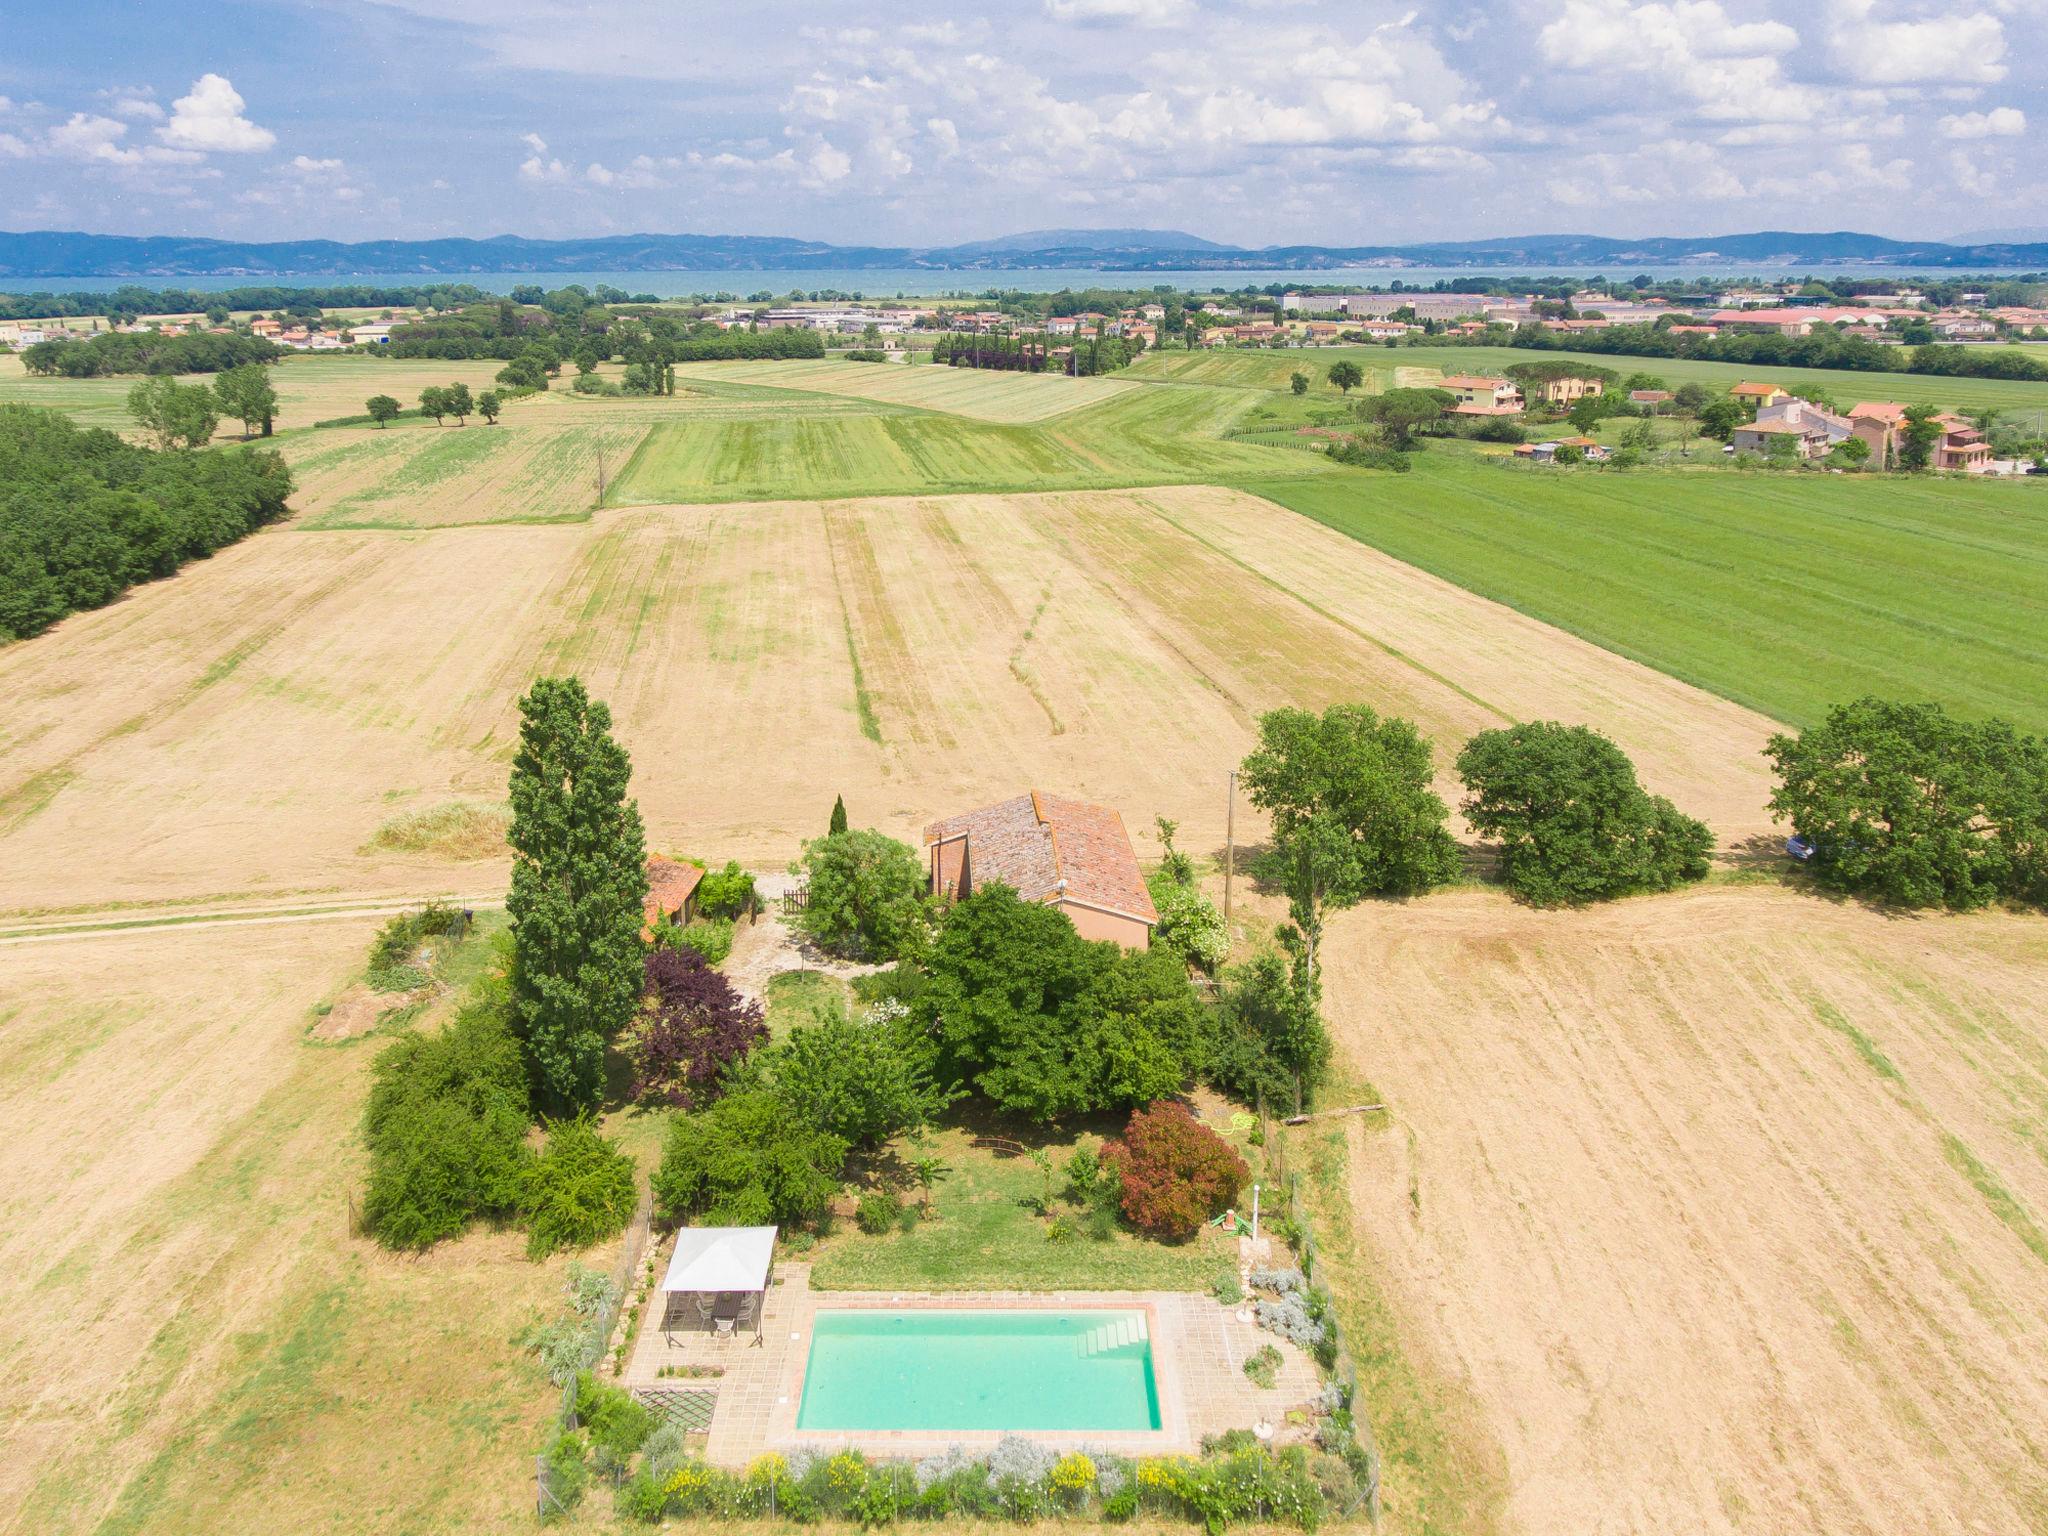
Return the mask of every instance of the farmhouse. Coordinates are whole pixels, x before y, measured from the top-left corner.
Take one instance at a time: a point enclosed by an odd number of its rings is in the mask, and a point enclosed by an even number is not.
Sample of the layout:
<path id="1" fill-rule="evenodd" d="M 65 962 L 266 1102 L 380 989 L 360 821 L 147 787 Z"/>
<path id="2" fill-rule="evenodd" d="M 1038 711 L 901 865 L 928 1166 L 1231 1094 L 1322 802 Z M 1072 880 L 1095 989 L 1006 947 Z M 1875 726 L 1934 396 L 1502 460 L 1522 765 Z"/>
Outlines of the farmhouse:
<path id="1" fill-rule="evenodd" d="M 1121 817 L 1114 809 L 1036 791 L 928 825 L 924 836 L 933 894 L 945 900 L 970 896 L 978 884 L 994 882 L 1010 885 L 1024 900 L 1061 907 L 1083 938 L 1114 940 L 1130 949 L 1147 949 L 1158 918 Z"/>
<path id="2" fill-rule="evenodd" d="M 1519 414 L 1524 408 L 1523 396 L 1513 380 L 1498 377 L 1451 375 L 1440 380 L 1437 387 L 1453 394 L 1458 401 L 1451 409 L 1451 414 L 1474 416 L 1501 416 Z"/>
<path id="3" fill-rule="evenodd" d="M 1654 414 L 1673 400 L 1672 392 L 1659 389 L 1636 389 L 1629 391 L 1627 398 L 1631 404 L 1648 408 Z"/>
<path id="4" fill-rule="evenodd" d="M 1600 378 L 1565 375 L 1540 380 L 1537 387 L 1543 403 L 1554 406 L 1568 406 L 1582 398 L 1601 394 L 1604 390 L 1604 383 Z"/>
<path id="5" fill-rule="evenodd" d="M 1729 393 L 1732 398 L 1760 409 L 1789 397 L 1789 392 L 1775 384 L 1745 381 L 1737 384 L 1730 389 Z"/>
<path id="6" fill-rule="evenodd" d="M 1795 426 L 1817 426 L 1826 433 L 1830 447 L 1853 436 L 1853 424 L 1850 418 L 1836 414 L 1802 398 L 1789 396 L 1762 407 L 1757 413 L 1756 424 L 1762 426 L 1773 424 L 1787 424 Z"/>
<path id="7" fill-rule="evenodd" d="M 1905 418 L 1906 405 L 1899 402 L 1859 402 L 1851 407 L 1848 413 L 1854 435 L 1870 446 L 1870 467 L 1889 470 L 1896 463 L 1900 431 Z"/>
<path id="8" fill-rule="evenodd" d="M 1780 419 L 1747 424 L 1737 428 L 1732 435 L 1731 444 L 1736 451 L 1768 455 L 1774 441 L 1791 440 L 1795 454 L 1802 459 L 1818 458 L 1829 450 L 1828 432 L 1816 422 L 1790 421 Z"/>
<path id="9" fill-rule="evenodd" d="M 1970 473 L 1987 473 L 1992 467 L 1991 449 L 1983 433 L 1975 424 L 1959 416 L 1945 413 L 1934 418 L 1944 431 L 1932 454 L 1932 467 L 1937 470 Z"/>

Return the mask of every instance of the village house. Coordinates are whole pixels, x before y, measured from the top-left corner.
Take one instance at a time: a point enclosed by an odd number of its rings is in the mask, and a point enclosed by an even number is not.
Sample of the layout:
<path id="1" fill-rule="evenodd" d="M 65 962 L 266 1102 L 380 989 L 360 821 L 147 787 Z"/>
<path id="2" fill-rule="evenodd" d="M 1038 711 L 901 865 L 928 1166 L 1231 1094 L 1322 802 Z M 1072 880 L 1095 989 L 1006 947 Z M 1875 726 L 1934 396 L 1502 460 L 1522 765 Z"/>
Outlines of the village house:
<path id="1" fill-rule="evenodd" d="M 1801 427 L 1816 426 L 1825 434 L 1830 448 L 1853 436 L 1853 423 L 1849 417 L 1830 412 L 1814 403 L 1798 397 L 1788 396 L 1760 408 L 1754 425 L 1765 426 L 1781 424 Z"/>
<path id="2" fill-rule="evenodd" d="M 1633 389 L 1628 392 L 1628 400 L 1631 404 L 1645 408 L 1652 414 L 1660 414 L 1663 408 L 1669 405 L 1673 399 L 1672 392 L 1659 389 Z"/>
<path id="3" fill-rule="evenodd" d="M 1010 885 L 1025 901 L 1060 907 L 1084 939 L 1116 941 L 1129 949 L 1148 949 L 1158 919 L 1121 816 L 1113 809 L 1034 790 L 1009 800 L 929 824 L 923 833 L 933 895 L 942 900 L 964 899 L 984 884 Z"/>
<path id="4" fill-rule="evenodd" d="M 1729 392 L 1730 396 L 1740 402 L 1760 410 L 1790 396 L 1789 392 L 1774 384 L 1748 381 L 1743 381 L 1732 387 Z"/>
<path id="5" fill-rule="evenodd" d="M 1967 473 L 1987 473 L 1992 467 L 1991 449 L 1981 429 L 1966 419 L 1956 415 L 1944 413 L 1934 418 L 1944 433 L 1931 453 L 1931 466 L 1934 470 Z"/>
<path id="6" fill-rule="evenodd" d="M 1900 433 L 1905 419 L 1906 405 L 1900 402 L 1866 402 L 1854 404 L 1848 412 L 1853 434 L 1871 447 L 1869 466 L 1880 470 L 1893 468 L 1896 464 Z"/>
<path id="7" fill-rule="evenodd" d="M 1417 331 L 1418 327 L 1403 322 L 1372 320 L 1365 320 L 1354 325 L 1340 326 L 1340 330 L 1347 330 L 1362 334 L 1370 341 L 1381 342 L 1400 339 Z"/>
<path id="8" fill-rule="evenodd" d="M 1822 456 L 1829 450 L 1828 433 L 1819 423 L 1777 420 L 1748 423 L 1736 428 L 1731 438 L 1731 446 L 1738 453 L 1752 453 L 1768 456 L 1775 441 L 1788 440 L 1794 444 L 1794 452 L 1799 459 L 1814 459 Z"/>
<path id="9" fill-rule="evenodd" d="M 265 317 L 258 317 L 250 322 L 250 330 L 256 337 L 275 338 L 285 329 L 281 322 Z"/>
<path id="10" fill-rule="evenodd" d="M 1503 416 L 1520 414 L 1525 406 L 1520 389 L 1512 380 L 1497 377 L 1452 375 L 1442 378 L 1435 387 L 1451 393 L 1457 398 L 1449 413 L 1468 416 Z"/>
<path id="11" fill-rule="evenodd" d="M 1536 381 L 1535 388 L 1544 404 L 1556 407 L 1568 407 L 1580 399 L 1589 396 L 1597 396 L 1605 391 L 1604 381 L 1599 378 L 1565 375 Z"/>
<path id="12" fill-rule="evenodd" d="M 1535 463 L 1555 465 L 1558 450 L 1563 447 L 1577 448 L 1589 463 L 1606 463 L 1612 458 L 1611 450 L 1590 437 L 1579 436 L 1516 446 L 1513 450 L 1514 456 Z"/>

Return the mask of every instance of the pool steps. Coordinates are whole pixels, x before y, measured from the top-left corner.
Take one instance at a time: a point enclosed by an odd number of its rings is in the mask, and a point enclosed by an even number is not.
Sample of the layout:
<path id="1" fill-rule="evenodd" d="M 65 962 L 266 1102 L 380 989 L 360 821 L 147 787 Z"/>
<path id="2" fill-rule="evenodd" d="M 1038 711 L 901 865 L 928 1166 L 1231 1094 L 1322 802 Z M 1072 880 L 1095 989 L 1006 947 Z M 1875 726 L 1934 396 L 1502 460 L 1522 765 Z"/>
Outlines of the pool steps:
<path id="1" fill-rule="evenodd" d="M 1142 1314 L 1130 1314 L 1094 1328 L 1080 1338 L 1077 1348 L 1079 1357 L 1088 1358 L 1116 1349 L 1145 1342 L 1148 1337 L 1146 1321 Z"/>

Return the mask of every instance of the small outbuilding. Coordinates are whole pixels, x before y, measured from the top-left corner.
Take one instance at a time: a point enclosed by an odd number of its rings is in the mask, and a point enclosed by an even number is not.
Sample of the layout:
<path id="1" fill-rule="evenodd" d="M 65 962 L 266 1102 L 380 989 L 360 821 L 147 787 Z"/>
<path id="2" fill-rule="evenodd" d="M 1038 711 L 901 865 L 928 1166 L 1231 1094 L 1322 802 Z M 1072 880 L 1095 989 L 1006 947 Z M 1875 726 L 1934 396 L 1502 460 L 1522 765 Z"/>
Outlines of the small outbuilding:
<path id="1" fill-rule="evenodd" d="M 681 926 L 688 923 L 695 915 L 696 891 L 705 873 L 699 866 L 654 855 L 646 861 L 648 892 L 644 905 L 645 936 L 651 938 L 656 928 L 665 923 Z"/>

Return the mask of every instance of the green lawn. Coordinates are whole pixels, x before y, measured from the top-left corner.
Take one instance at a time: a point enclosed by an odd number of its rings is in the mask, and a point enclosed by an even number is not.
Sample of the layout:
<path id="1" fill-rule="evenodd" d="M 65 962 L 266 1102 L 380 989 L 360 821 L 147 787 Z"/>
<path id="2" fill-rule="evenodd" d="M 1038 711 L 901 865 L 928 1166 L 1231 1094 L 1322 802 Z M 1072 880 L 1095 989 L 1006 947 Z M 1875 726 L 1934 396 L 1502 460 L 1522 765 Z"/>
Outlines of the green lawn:
<path id="1" fill-rule="evenodd" d="M 1230 483 L 1335 471 L 1339 467 L 1259 444 L 1226 441 L 1221 436 L 1263 400 L 1252 390 L 1134 389 L 1038 425 L 1003 425 L 921 410 L 857 416 L 809 413 L 794 394 L 792 411 L 774 419 L 664 422 L 655 427 L 611 491 L 612 505 L 780 499 L 813 499 L 940 492 L 1007 492 L 1213 482 Z"/>
<path id="2" fill-rule="evenodd" d="M 1405 476 L 1352 474 L 1256 485 L 1253 490 L 1394 556 L 1618 652 L 1786 721 L 1812 724 L 1832 703 L 1865 692 L 1938 700 L 1967 715 L 1999 714 L 2034 732 L 2048 728 L 2048 487 L 2042 483 L 1706 470 L 1609 471 L 1523 469 L 1434 444 Z"/>
<path id="3" fill-rule="evenodd" d="M 1673 386 L 1693 381 L 1723 389 L 1746 378 L 1775 382 L 1793 390 L 1820 390 L 1845 406 L 1866 399 L 1926 401 L 1951 409 L 1991 408 L 2011 412 L 2048 411 L 2048 382 L 1951 378 L 1923 375 L 1786 368 L 1756 365 L 1473 346 L 1372 346 L 1281 350 L 1237 349 L 1192 353 L 1170 349 L 1145 355 L 1118 377 L 1272 390 L 1288 390 L 1290 374 L 1298 370 L 1311 378 L 1313 395 L 1338 398 L 1326 382 L 1329 366 L 1342 359 L 1357 362 L 1368 374 L 1368 390 L 1393 386 L 1396 368 L 1446 373 L 1497 371 L 1538 360 L 1571 359 L 1607 368 L 1623 375 L 1640 372 L 1658 376 Z"/>
<path id="4" fill-rule="evenodd" d="M 852 1003 L 852 990 L 845 981 L 824 971 L 801 970 L 781 973 L 770 978 L 765 987 L 765 1015 L 772 1038 L 780 1040 L 797 1027 L 834 1021 L 846 1015 Z"/>
<path id="5" fill-rule="evenodd" d="M 932 1217 L 906 1230 L 871 1237 L 846 1222 L 814 1252 L 812 1284 L 820 1289 L 1015 1290 L 1206 1289 L 1221 1269 L 1236 1264 L 1231 1239 L 1208 1229 L 1186 1244 L 1161 1243 L 1120 1230 L 1105 1240 L 1085 1235 L 1077 1206 L 1062 1199 L 1057 1208 L 1075 1233 L 1063 1242 L 1048 1239 L 1049 1222 L 1032 1208 L 1044 1178 L 1029 1158 L 997 1138 L 1030 1137 L 1030 1145 L 1046 1145 L 1058 1169 L 1056 1187 L 1064 1184 L 1064 1165 L 1078 1145 L 1097 1146 L 1113 1125 L 1078 1136 L 1041 1138 L 1038 1133 L 1008 1126 L 986 1138 L 967 1128 L 950 1128 L 930 1137 L 932 1152 L 951 1170 L 932 1193 Z M 901 1183 L 902 1173 L 884 1169 L 885 1180 Z"/>

